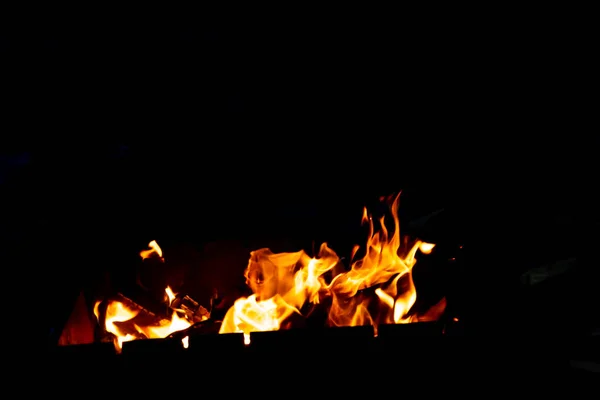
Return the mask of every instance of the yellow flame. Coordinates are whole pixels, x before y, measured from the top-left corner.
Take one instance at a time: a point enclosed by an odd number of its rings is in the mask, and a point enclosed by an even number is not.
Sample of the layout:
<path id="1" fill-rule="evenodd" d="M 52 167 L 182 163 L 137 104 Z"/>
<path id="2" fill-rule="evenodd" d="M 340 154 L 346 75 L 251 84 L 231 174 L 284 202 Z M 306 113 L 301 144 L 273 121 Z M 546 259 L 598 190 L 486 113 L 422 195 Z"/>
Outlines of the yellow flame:
<path id="1" fill-rule="evenodd" d="M 412 242 L 401 240 L 398 214 L 399 194 L 394 197 L 384 198 L 388 203 L 392 226 L 386 226 L 386 215 L 377 219 L 379 230 L 375 229 L 374 219 L 364 207 L 361 221 L 370 227 L 364 257 L 352 262 L 359 249 L 356 245 L 351 254 L 352 265 L 349 271 L 338 273 L 327 285 L 324 275 L 339 264 L 339 257 L 323 242 L 317 258 L 311 258 L 303 251 L 292 253 L 273 253 L 268 249 L 262 249 L 251 252 L 250 260 L 245 272 L 246 280 L 254 294 L 238 299 L 228 311 L 220 328 L 220 333 L 243 332 L 247 343 L 250 339 L 249 332 L 283 329 L 286 321 L 294 313 L 300 314 L 303 307 L 308 303 L 316 304 L 321 301 L 321 296 L 330 296 L 331 300 L 328 321 L 331 326 L 350 326 L 386 323 L 405 323 L 437 319 L 443 313 L 446 304 L 444 299 L 423 314 L 410 313 L 418 295 L 412 277 L 412 269 L 417 261 L 415 257 L 417 250 L 424 254 L 430 254 L 436 245 L 418 240 Z M 373 308 L 377 310 L 376 315 L 372 315 Z M 370 289 L 374 295 L 366 294 Z"/>
<path id="2" fill-rule="evenodd" d="M 374 219 L 365 206 L 361 219 L 362 223 L 368 224 L 369 232 L 362 258 L 355 259 L 361 249 L 357 244 L 351 252 L 349 271 L 338 270 L 343 267 L 338 256 L 326 243 L 322 244 L 316 257 L 310 257 L 306 252 L 274 253 L 266 248 L 252 251 L 244 274 L 248 285 L 252 290 L 252 296 L 238 298 L 227 312 L 220 327 L 219 333 L 243 333 L 245 345 L 249 345 L 251 332 L 285 329 L 290 328 L 290 317 L 295 314 L 302 315 L 309 305 L 316 305 L 326 299 L 330 302 L 328 320 L 329 326 L 344 326 L 373 325 L 376 333 L 378 323 L 405 323 L 437 320 L 447 307 L 445 297 L 423 314 L 411 312 L 417 298 L 417 293 L 412 277 L 412 270 L 416 263 L 416 251 L 430 255 L 436 244 L 401 238 L 398 214 L 399 195 L 381 199 L 388 202 L 390 213 Z M 191 323 L 173 310 L 171 320 L 162 320 L 157 325 L 143 326 L 133 322 L 140 310 L 132 310 L 119 301 L 112 301 L 107 304 L 105 318 L 105 328 L 115 336 L 115 346 L 120 352 L 123 342 L 136 339 L 141 334 L 149 338 L 163 338 L 190 327 Z M 149 243 L 149 249 L 140 252 L 141 258 L 158 257 L 164 261 L 161 247 L 154 240 Z M 170 307 L 177 296 L 168 285 L 165 290 L 167 303 Z M 94 313 L 100 321 L 100 301 L 94 305 Z M 183 348 L 189 347 L 189 336 L 182 338 Z M 129 329 L 122 328 L 128 322 Z"/>
<path id="3" fill-rule="evenodd" d="M 162 320 L 156 325 L 142 326 L 134 322 L 135 317 L 139 314 L 140 310 L 136 310 L 129 307 L 119 301 L 113 300 L 108 302 L 105 315 L 105 330 L 113 334 L 115 338 L 115 347 L 118 353 L 122 351 L 122 344 L 127 341 L 133 340 L 139 338 L 132 331 L 143 335 L 147 338 L 164 338 L 175 332 L 186 329 L 191 326 L 191 322 L 184 318 L 179 316 L 174 310 L 170 320 Z M 94 313 L 97 319 L 100 320 L 100 308 L 101 301 L 97 301 L 94 306 Z M 176 294 L 168 287 L 164 290 L 168 297 L 170 305 Z M 189 344 L 188 337 L 182 338 L 182 343 L 185 349 Z M 122 326 L 126 326 L 130 329 L 126 330 Z M 124 323 L 118 326 L 115 323 Z"/>
<path id="4" fill-rule="evenodd" d="M 140 310 L 133 310 L 121 302 L 117 301 L 112 301 L 108 303 L 105 314 L 105 330 L 113 334 L 115 338 L 115 347 L 118 353 L 122 350 L 122 344 L 127 341 L 134 340 L 135 336 L 129 332 L 125 332 L 118 326 L 114 323 L 129 321 L 136 317 Z M 96 317 L 99 318 L 98 308 L 99 304 L 97 302 L 95 309 Z"/>
<path id="5" fill-rule="evenodd" d="M 282 323 L 293 313 L 301 313 L 300 309 L 307 302 L 314 304 L 319 303 L 319 295 L 326 285 L 322 275 L 336 266 L 339 260 L 336 254 L 324 243 L 321 247 L 317 258 L 311 258 L 303 251 L 291 253 L 273 253 L 267 248 L 251 252 L 250 260 L 245 272 L 246 282 L 252 289 L 254 294 L 246 298 L 239 298 L 226 314 L 220 329 L 220 333 L 230 333 L 241 332 L 248 334 L 253 331 L 267 331 L 280 329 Z M 245 341 L 250 341 L 248 336 Z"/>
<path id="6" fill-rule="evenodd" d="M 168 304 L 171 305 L 174 300 L 175 300 L 176 296 L 172 290 L 168 285 L 165 290 L 168 300 Z"/>
<path id="7" fill-rule="evenodd" d="M 162 250 L 158 244 L 155 240 L 152 240 L 148 245 L 149 249 L 148 250 L 144 250 L 139 253 L 143 260 L 149 258 L 155 254 L 161 259 L 163 258 L 163 254 Z"/>
<path id="8" fill-rule="evenodd" d="M 420 242 L 419 249 L 422 253 L 426 254 L 430 254 L 435 246 L 435 244 L 428 243 L 424 242 Z"/>
<path id="9" fill-rule="evenodd" d="M 180 331 L 186 329 L 191 326 L 190 322 L 184 318 L 180 317 L 177 312 L 173 312 L 172 317 L 170 321 L 162 320 L 159 326 L 152 326 L 140 327 L 140 330 L 149 338 L 164 338 L 175 332 Z"/>

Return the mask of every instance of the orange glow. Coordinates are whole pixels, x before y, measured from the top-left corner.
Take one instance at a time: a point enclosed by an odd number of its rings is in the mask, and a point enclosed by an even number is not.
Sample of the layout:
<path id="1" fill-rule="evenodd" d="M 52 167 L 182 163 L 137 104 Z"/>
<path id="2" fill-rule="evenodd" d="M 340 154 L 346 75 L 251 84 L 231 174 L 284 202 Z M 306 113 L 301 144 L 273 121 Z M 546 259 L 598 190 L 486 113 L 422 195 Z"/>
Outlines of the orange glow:
<path id="1" fill-rule="evenodd" d="M 399 196 L 381 199 L 388 202 L 392 227 L 386 226 L 386 216 L 380 216 L 377 230 L 373 218 L 365 207 L 361 222 L 369 224 L 369 234 L 362 258 L 352 263 L 349 271 L 337 273 L 330 283 L 325 282 L 324 275 L 338 265 L 341 259 L 324 242 L 316 258 L 311 258 L 304 252 L 274 254 L 268 249 L 262 249 L 252 252 L 245 274 L 247 283 L 254 292 L 250 297 L 238 299 L 228 311 L 220 328 L 220 333 L 244 332 L 248 344 L 250 332 L 284 329 L 288 327 L 285 323 L 292 314 L 302 315 L 302 308 L 306 303 L 318 304 L 323 296 L 331 299 L 328 322 L 330 326 L 352 326 L 363 325 L 394 324 L 437 320 L 445 310 L 446 302 L 444 298 L 423 314 L 410 313 L 418 295 L 412 277 L 412 269 L 416 263 L 416 253 L 430 254 L 436 245 L 418 240 L 410 241 L 406 239 L 401 240 L 398 215 Z M 355 245 L 351 255 L 352 260 L 361 248 Z"/>
<path id="2" fill-rule="evenodd" d="M 435 244 L 401 236 L 398 210 L 400 194 L 380 199 L 387 205 L 386 213 L 375 218 L 365 207 L 360 220 L 369 227 L 365 246 L 354 245 L 347 268 L 335 252 L 324 242 L 315 256 L 310 256 L 303 250 L 295 252 L 273 253 L 268 247 L 252 251 L 244 274 L 246 282 L 253 292 L 250 296 L 238 298 L 224 316 L 218 333 L 243 333 L 245 343 L 250 344 L 250 332 L 291 329 L 293 319 L 306 317 L 308 311 L 318 306 L 326 308 L 328 326 L 348 326 L 373 325 L 376 336 L 378 324 L 400 324 L 438 320 L 445 311 L 446 299 L 442 299 L 424 312 L 416 312 L 417 291 L 413 280 L 412 271 L 417 261 L 417 253 L 424 255 L 431 254 L 435 248 Z M 142 324 L 139 317 L 141 310 L 120 301 L 112 300 L 105 304 L 104 328 L 113 335 L 116 349 L 120 351 L 125 341 L 143 338 L 163 338 L 190 327 L 191 323 L 180 310 L 173 309 L 169 319 Z M 163 251 L 154 239 L 148 245 L 149 249 L 139 252 L 142 259 L 157 257 L 164 262 Z M 165 301 L 170 308 L 177 296 L 168 285 L 165 290 Z M 97 302 L 94 308 L 94 313 L 101 322 L 100 308 L 101 302 Z M 182 338 L 184 348 L 188 347 L 189 336 Z"/>
<path id="3" fill-rule="evenodd" d="M 121 352 L 123 343 L 125 342 L 143 337 L 148 338 L 164 338 L 175 332 L 191 327 L 191 323 L 184 318 L 180 317 L 176 311 L 172 312 L 171 320 L 161 320 L 158 325 L 139 326 L 134 319 L 139 315 L 140 311 L 127 306 L 121 301 L 112 300 L 107 303 L 105 315 L 105 330 L 114 335 L 114 342 L 117 352 Z M 94 307 L 94 314 L 100 322 L 100 309 L 101 301 L 97 301 Z M 171 296 L 175 297 L 169 286 L 165 291 L 169 299 L 169 305 L 172 301 Z M 183 344 L 187 349 L 188 341 L 187 336 L 181 340 Z"/>
<path id="4" fill-rule="evenodd" d="M 249 333 L 255 331 L 279 330 L 283 322 L 294 313 L 301 314 L 301 308 L 306 303 L 319 304 L 321 295 L 328 290 L 323 275 L 337 265 L 339 261 L 338 256 L 324 243 L 321 247 L 317 258 L 311 258 L 303 251 L 291 253 L 273 253 L 266 248 L 251 252 L 250 260 L 245 272 L 246 282 L 252 289 L 254 294 L 246 298 L 241 298 L 237 300 L 227 313 L 220 328 L 220 333 L 242 332 L 246 334 L 246 342 L 249 343 Z"/>
<path id="5" fill-rule="evenodd" d="M 140 257 L 141 255 L 142 259 L 146 259 L 151 257 L 155 255 L 164 261 L 163 257 L 163 253 L 162 250 L 155 240 L 153 240 L 148 244 L 149 248 L 148 250 L 144 250 L 140 252 Z"/>
<path id="6" fill-rule="evenodd" d="M 174 300 L 175 300 L 176 296 L 172 290 L 168 285 L 165 290 L 165 291 L 168 301 L 169 306 L 171 305 Z"/>

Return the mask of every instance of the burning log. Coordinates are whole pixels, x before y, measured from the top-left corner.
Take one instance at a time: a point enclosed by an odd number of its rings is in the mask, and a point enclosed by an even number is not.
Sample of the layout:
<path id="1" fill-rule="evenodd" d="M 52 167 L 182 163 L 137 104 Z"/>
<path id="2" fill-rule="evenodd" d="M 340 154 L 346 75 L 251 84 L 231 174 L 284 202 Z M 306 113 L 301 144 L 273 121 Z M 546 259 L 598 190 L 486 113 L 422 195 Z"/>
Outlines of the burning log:
<path id="1" fill-rule="evenodd" d="M 117 293 L 115 297 L 111 300 L 122 302 L 130 308 L 139 310 L 140 314 L 137 314 L 147 319 L 158 321 L 164 319 L 168 319 L 168 312 L 169 308 L 155 302 L 148 298 L 145 299 L 138 294 L 136 300 L 131 299 L 134 296 L 127 296 L 122 293 Z"/>
<path id="2" fill-rule="evenodd" d="M 178 331 L 184 331 L 195 324 L 209 319 L 210 313 L 190 296 L 182 294 L 175 294 L 169 286 L 164 289 L 162 302 L 158 301 L 149 289 L 141 285 L 138 279 L 137 285 L 127 289 L 128 297 L 122 291 L 103 301 L 97 302 L 94 308 L 94 312 L 101 326 L 105 328 L 103 340 L 114 342 L 117 351 L 121 351 L 123 343 L 138 339 L 148 339 L 165 338 Z M 143 260 L 156 260 L 163 264 L 162 250 L 155 240 L 149 243 L 150 250 L 143 250 L 140 254 Z M 185 335 L 178 335 L 179 343 L 187 344 Z M 153 346 L 148 343 L 139 346 Z"/>
<path id="3" fill-rule="evenodd" d="M 439 321 L 435 321 L 433 322 L 421 322 L 406 324 L 383 324 L 378 326 L 378 339 L 383 340 L 394 339 L 391 341 L 396 341 L 400 338 L 429 337 L 438 337 L 442 335 L 444 330 L 444 324 Z"/>
<path id="4" fill-rule="evenodd" d="M 178 296 L 171 302 L 170 308 L 174 310 L 183 312 L 187 320 L 193 323 L 196 323 L 204 321 L 210 318 L 210 313 L 207 309 L 202 306 L 188 295 L 184 295 L 182 296 Z"/>
<path id="5" fill-rule="evenodd" d="M 439 320 L 446 308 L 445 298 L 423 310 L 416 306 L 417 295 L 412 273 L 417 253 L 430 254 L 435 244 L 400 236 L 397 209 L 399 200 L 397 195 L 389 206 L 393 224 L 385 223 L 385 215 L 376 219 L 364 209 L 363 220 L 369 227 L 369 235 L 361 256 L 355 259 L 359 246 L 352 252 L 349 268 L 345 268 L 341 258 L 326 243 L 322 243 L 317 254 L 312 257 L 303 250 L 287 253 L 275 253 L 267 248 L 252 251 L 244 276 L 252 294 L 238 298 L 226 309 L 223 300 L 216 291 L 210 299 L 210 312 L 187 293 L 175 294 L 168 285 L 164 291 L 162 302 L 157 299 L 160 295 L 150 288 L 149 280 L 142 280 L 135 287 L 123 289 L 114 296 L 95 305 L 94 312 L 107 333 L 105 340 L 113 341 L 118 351 L 126 347 L 135 353 L 137 349 L 157 351 L 168 343 L 176 343 L 179 348 L 188 346 L 190 336 L 198 338 L 203 334 L 243 334 L 244 341 L 252 351 L 281 351 L 285 349 L 318 349 L 326 352 L 365 351 L 371 348 L 379 326 L 383 326 L 382 341 L 392 337 L 393 329 L 401 329 L 404 336 L 411 336 L 407 328 L 387 328 L 386 325 L 415 323 Z M 150 249 L 139 253 L 146 263 L 155 263 L 158 269 L 164 261 L 162 250 L 153 240 L 149 245 Z M 135 339 L 166 339 L 140 344 L 126 344 Z M 430 332 L 420 325 L 421 330 L 417 335 Z M 319 326 L 315 332 L 305 328 Z M 271 331 L 281 331 L 280 335 Z"/>
<path id="6" fill-rule="evenodd" d="M 144 307 L 119 292 L 118 294 L 102 302 L 98 302 L 95 307 L 94 312 L 99 321 L 105 328 L 105 340 L 114 342 L 116 348 L 119 352 L 122 347 L 123 343 L 138 339 L 163 338 L 176 331 L 186 329 L 192 324 L 183 318 L 178 316 L 178 312 L 170 308 L 162 307 L 168 309 L 171 313 L 170 319 L 164 312 L 155 312 Z"/>

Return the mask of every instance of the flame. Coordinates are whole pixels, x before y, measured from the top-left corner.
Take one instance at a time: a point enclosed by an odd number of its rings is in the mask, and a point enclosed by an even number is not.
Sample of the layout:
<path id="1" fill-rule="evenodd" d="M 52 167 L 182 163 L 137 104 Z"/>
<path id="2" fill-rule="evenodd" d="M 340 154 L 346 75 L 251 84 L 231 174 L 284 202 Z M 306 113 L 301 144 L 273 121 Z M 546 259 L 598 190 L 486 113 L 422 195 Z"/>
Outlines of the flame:
<path id="1" fill-rule="evenodd" d="M 418 240 L 410 244 L 405 240 L 401 241 L 398 209 L 400 196 L 398 194 L 389 205 L 394 230 L 389 231 L 385 215 L 378 219 L 380 229 L 376 232 L 373 218 L 364 207 L 362 221 L 369 224 L 369 236 L 366 244 L 364 257 L 352 263 L 350 271 L 336 276 L 330 287 L 333 299 L 329 314 L 329 323 L 334 326 L 349 326 L 386 323 L 402 323 L 417 322 L 420 316 L 408 314 L 416 301 L 416 290 L 412 277 L 412 269 L 417 261 L 415 257 L 417 249 L 426 254 L 430 254 L 435 245 Z M 379 303 L 372 307 L 373 297 L 365 294 L 369 289 L 373 289 Z M 377 314 L 376 318 L 373 314 L 374 309 Z"/>
<path id="2" fill-rule="evenodd" d="M 245 271 L 246 282 L 253 291 L 252 295 L 238 299 L 228 311 L 221 325 L 220 333 L 242 332 L 248 345 L 250 332 L 284 329 L 288 327 L 287 321 L 294 314 L 302 315 L 307 304 L 319 304 L 322 297 L 329 297 L 331 301 L 328 317 L 329 326 L 345 326 L 394 324 L 436 320 L 444 311 L 446 304 L 445 297 L 423 314 L 410 313 L 418 295 L 412 278 L 412 269 L 416 263 L 416 251 L 429 255 L 436 245 L 419 240 L 401 240 L 398 212 L 400 194 L 394 197 L 383 198 L 388 204 L 393 225 L 391 232 L 384 215 L 378 219 L 379 230 L 376 231 L 373 217 L 364 207 L 361 221 L 369 224 L 369 233 L 363 258 L 351 263 L 350 271 L 338 273 L 328 284 L 323 276 L 339 264 L 340 258 L 323 242 L 317 258 L 310 258 L 304 251 L 276 254 L 265 248 L 251 252 L 249 263 Z M 355 246 L 350 257 L 352 261 L 361 247 Z"/>
<path id="3" fill-rule="evenodd" d="M 141 337 L 150 338 L 164 338 L 175 332 L 186 329 L 191 326 L 190 322 L 184 318 L 179 316 L 177 311 L 173 311 L 171 320 L 161 320 L 158 325 L 140 326 L 133 320 L 139 315 L 140 311 L 127 306 L 122 301 L 112 300 L 107 303 L 104 319 L 105 321 L 104 325 L 106 332 L 111 332 L 114 336 L 115 349 L 120 353 L 124 342 L 133 340 Z M 94 307 L 94 313 L 99 322 L 101 319 L 100 306 L 102 302 L 97 300 Z M 169 306 L 175 298 L 173 291 L 167 286 L 165 292 L 168 298 Z M 185 348 L 189 345 L 187 336 L 182 339 L 182 343 Z M 121 323 L 118 326 L 114 323 Z"/>
<path id="4" fill-rule="evenodd" d="M 295 316 L 305 317 L 318 306 L 328 307 L 327 320 L 329 326 L 345 326 L 374 325 L 376 336 L 378 324 L 398 324 L 437 320 L 446 309 L 446 298 L 442 299 L 422 314 L 413 310 L 418 296 L 412 275 L 417 253 L 429 254 L 435 249 L 435 244 L 400 236 L 398 210 L 400 194 L 380 199 L 388 204 L 388 213 L 375 219 L 364 207 L 361 222 L 368 224 L 369 231 L 362 258 L 355 259 L 362 247 L 355 245 L 351 253 L 349 270 L 345 270 L 340 258 L 325 242 L 321 245 L 316 256 L 311 258 L 304 250 L 296 252 L 274 253 L 267 248 L 252 251 L 244 274 L 247 284 L 254 292 L 250 296 L 238 298 L 227 312 L 221 324 L 219 333 L 243 333 L 245 344 L 250 344 L 250 332 L 290 329 Z M 129 307 L 118 301 L 111 301 L 107 304 L 104 319 L 105 330 L 114 335 L 116 349 L 120 352 L 123 342 L 140 338 L 163 338 L 190 327 L 191 323 L 174 308 L 170 320 L 165 319 L 153 325 L 141 326 L 135 320 L 140 311 Z M 149 249 L 139 252 L 142 259 L 157 257 L 164 261 L 162 250 L 155 240 L 149 243 Z M 165 290 L 167 304 L 170 308 L 177 296 L 168 285 Z M 100 322 L 100 301 L 94 305 L 94 313 Z M 189 346 L 189 336 L 182 338 L 184 349 Z"/>
<path id="5" fill-rule="evenodd" d="M 251 296 L 239 298 L 227 312 L 220 328 L 220 333 L 243 332 L 246 336 L 246 343 L 249 343 L 249 333 L 255 331 L 279 330 L 283 322 L 287 320 L 292 314 L 302 315 L 302 307 L 307 303 L 317 305 L 320 301 L 320 295 L 327 287 L 323 275 L 338 265 L 339 259 L 335 252 L 323 243 L 316 258 L 311 258 L 302 250 L 297 252 L 276 254 L 265 248 L 251 252 L 249 263 L 245 271 L 246 282 L 254 292 Z"/>
<path id="6" fill-rule="evenodd" d="M 123 303 L 118 301 L 110 301 L 107 306 L 104 317 L 105 321 L 105 330 L 114 335 L 114 342 L 116 350 L 120 353 L 123 342 L 134 340 L 136 337 L 131 333 L 124 331 L 118 326 L 115 323 L 130 321 L 138 315 L 139 310 L 135 310 L 128 307 Z M 100 313 L 99 308 L 102 301 L 97 301 L 94 307 L 94 313 L 97 319 L 100 320 Z"/>
<path id="7" fill-rule="evenodd" d="M 170 306 L 173 302 L 175 300 L 176 296 L 172 290 L 168 285 L 165 290 L 166 295 L 168 299 L 168 305 Z"/>
<path id="8" fill-rule="evenodd" d="M 140 252 L 140 257 L 141 255 L 142 259 L 146 259 L 151 257 L 155 255 L 161 259 L 163 261 L 164 261 L 163 257 L 163 253 L 162 250 L 155 240 L 152 240 L 148 245 L 149 249 L 148 250 L 144 250 Z"/>
<path id="9" fill-rule="evenodd" d="M 170 321 L 166 320 L 162 320 L 159 326 L 155 326 L 139 327 L 139 328 L 144 335 L 149 338 L 164 338 L 175 332 L 180 331 L 186 329 L 191 326 L 190 322 L 184 318 L 179 316 L 177 312 L 173 312 L 172 317 Z"/>

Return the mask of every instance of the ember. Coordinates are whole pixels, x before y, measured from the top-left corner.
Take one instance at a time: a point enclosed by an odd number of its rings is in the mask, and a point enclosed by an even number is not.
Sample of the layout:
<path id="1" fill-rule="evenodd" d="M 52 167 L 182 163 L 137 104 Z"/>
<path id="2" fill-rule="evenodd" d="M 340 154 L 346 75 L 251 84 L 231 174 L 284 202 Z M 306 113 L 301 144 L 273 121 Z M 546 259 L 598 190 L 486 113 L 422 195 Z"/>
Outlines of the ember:
<path id="1" fill-rule="evenodd" d="M 417 292 L 413 280 L 412 271 L 417 261 L 417 252 L 428 254 L 434 250 L 434 244 L 401 236 L 398 212 L 400 194 L 381 199 L 386 206 L 383 215 L 375 217 L 364 208 L 362 221 L 370 229 L 365 247 L 355 246 L 351 255 L 349 269 L 345 268 L 341 258 L 326 243 L 322 244 L 316 256 L 312 257 L 303 250 L 286 253 L 274 253 L 268 247 L 252 251 L 244 276 L 253 294 L 238 298 L 220 320 L 188 295 L 177 295 L 168 285 L 164 290 L 164 315 L 158 315 L 122 295 L 97 301 L 94 307 L 95 317 L 114 343 L 117 353 L 121 351 L 124 343 L 138 339 L 153 339 L 175 337 L 182 342 L 184 348 L 188 347 L 188 331 L 205 323 L 217 324 L 217 332 L 221 334 L 243 334 L 246 345 L 250 343 L 251 333 L 302 328 L 317 308 L 324 311 L 323 325 L 331 327 L 369 326 L 376 337 L 379 326 L 437 321 L 445 311 L 446 301 L 444 297 L 423 312 L 416 309 Z M 141 259 L 164 263 L 163 251 L 156 241 L 151 241 L 148 249 L 140 252 Z"/>

